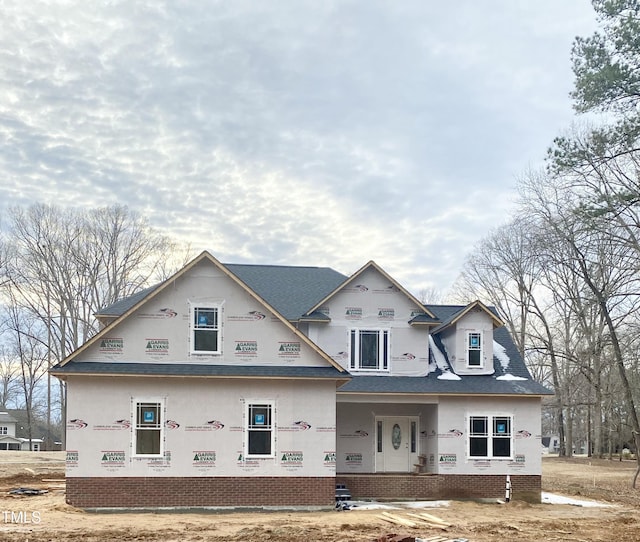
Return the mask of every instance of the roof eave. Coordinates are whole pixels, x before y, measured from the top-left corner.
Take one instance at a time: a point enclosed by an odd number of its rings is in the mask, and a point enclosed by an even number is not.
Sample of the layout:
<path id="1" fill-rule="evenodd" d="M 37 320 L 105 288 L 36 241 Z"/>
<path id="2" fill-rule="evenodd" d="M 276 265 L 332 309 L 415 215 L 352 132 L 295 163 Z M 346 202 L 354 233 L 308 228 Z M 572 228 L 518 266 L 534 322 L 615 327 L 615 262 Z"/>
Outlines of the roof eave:
<path id="1" fill-rule="evenodd" d="M 50 370 L 51 374 L 64 381 L 69 377 L 120 377 L 124 378 L 131 377 L 165 378 L 188 379 L 210 379 L 257 380 L 301 380 L 324 381 L 335 381 L 341 385 L 345 384 L 351 380 L 352 376 L 304 376 L 282 375 L 183 375 L 167 373 L 158 374 L 142 373 L 103 372 L 99 373 L 85 371 L 61 372 Z"/>
<path id="2" fill-rule="evenodd" d="M 422 397 L 426 396 L 435 397 L 441 396 L 454 397 L 512 397 L 541 398 L 555 395 L 551 392 L 547 393 L 531 393 L 531 394 L 519 392 L 508 393 L 504 392 L 496 393 L 462 392 L 448 392 L 444 391 L 432 392 L 393 392 L 377 391 L 373 392 L 369 391 L 338 391 L 336 395 L 367 395 L 404 396 L 418 396 Z"/>

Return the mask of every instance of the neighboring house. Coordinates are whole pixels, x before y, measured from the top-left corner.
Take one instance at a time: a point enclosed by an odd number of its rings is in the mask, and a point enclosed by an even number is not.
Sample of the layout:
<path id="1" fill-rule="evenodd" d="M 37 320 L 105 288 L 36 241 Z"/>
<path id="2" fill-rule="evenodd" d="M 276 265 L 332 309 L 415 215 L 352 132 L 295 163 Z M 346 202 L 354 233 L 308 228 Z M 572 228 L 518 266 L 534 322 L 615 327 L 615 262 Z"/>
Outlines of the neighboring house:
<path id="1" fill-rule="evenodd" d="M 105 328 L 51 371 L 67 382 L 67 501 L 81 507 L 227 506 L 327 506 L 333 503 L 336 484 L 346 485 L 354 497 L 376 498 L 504 497 L 506 477 L 510 476 L 515 495 L 539 501 L 541 481 L 541 397 L 551 393 L 532 379 L 496 312 L 477 301 L 467 306 L 423 305 L 372 261 L 349 278 L 328 268 L 222 264 L 205 251 L 170 279 L 102 310 L 97 316 Z"/>
<path id="2" fill-rule="evenodd" d="M 21 450 L 26 451 L 30 450 L 28 438 L 15 436 L 20 433 L 17 428 L 19 421 L 8 412 L 0 412 L 0 451 L 12 450 L 17 451 Z M 31 451 L 40 451 L 43 443 L 42 439 L 36 438 L 31 438 Z"/>
<path id="3" fill-rule="evenodd" d="M 543 436 L 541 440 L 543 448 L 547 449 L 548 453 L 560 453 L 560 440 L 559 436 L 555 435 L 550 436 Z M 588 441 L 584 439 L 574 438 L 573 443 L 573 447 L 572 454 L 587 454 L 587 452 L 589 445 Z"/>
<path id="4" fill-rule="evenodd" d="M 16 436 L 16 430 L 17 420 L 8 413 L 6 412 L 0 412 L 0 451 L 13 450 L 21 450 L 21 441 Z"/>
<path id="5" fill-rule="evenodd" d="M 560 449 L 560 439 L 556 434 L 551 436 L 543 436 L 541 440 L 543 447 L 546 448 L 549 453 L 558 453 Z"/>

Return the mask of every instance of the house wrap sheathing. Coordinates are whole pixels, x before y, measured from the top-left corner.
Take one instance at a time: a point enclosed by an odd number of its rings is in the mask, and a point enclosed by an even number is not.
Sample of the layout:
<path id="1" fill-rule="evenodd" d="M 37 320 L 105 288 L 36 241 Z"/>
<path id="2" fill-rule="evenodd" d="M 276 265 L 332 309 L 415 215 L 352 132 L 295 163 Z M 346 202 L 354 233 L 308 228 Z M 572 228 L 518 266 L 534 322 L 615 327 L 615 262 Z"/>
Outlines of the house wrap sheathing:
<path id="1" fill-rule="evenodd" d="M 104 309 L 97 315 L 104 327 L 95 337 L 53 368 L 51 373 L 67 382 L 67 501 L 80 507 L 332 506 L 336 484 L 346 485 L 355 498 L 389 498 L 502 497 L 507 474 L 517 495 L 539 501 L 541 468 L 540 401 L 550 391 L 533 381 L 496 312 L 478 301 L 465 306 L 424 306 L 373 261 L 349 277 L 328 268 L 222 264 L 206 251 L 168 280 Z"/>

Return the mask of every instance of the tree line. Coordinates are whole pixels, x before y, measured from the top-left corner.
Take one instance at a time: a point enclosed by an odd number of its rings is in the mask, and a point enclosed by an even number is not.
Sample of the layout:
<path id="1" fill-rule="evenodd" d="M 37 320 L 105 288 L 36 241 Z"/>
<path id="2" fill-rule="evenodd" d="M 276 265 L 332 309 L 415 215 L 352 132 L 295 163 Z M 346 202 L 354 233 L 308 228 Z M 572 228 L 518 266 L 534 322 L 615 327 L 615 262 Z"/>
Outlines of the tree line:
<path id="1" fill-rule="evenodd" d="M 635 0 L 593 0 L 601 30 L 586 38 L 575 38 L 572 54 L 575 87 L 572 95 L 577 113 L 603 113 L 602 121 L 581 127 L 553 141 L 544 170 L 525 173 L 519 181 L 520 205 L 512 219 L 489 234 L 467 258 L 457 288 L 467 299 L 482 298 L 498 308 L 536 379 L 548 385 L 556 394 L 545 404 L 543 425 L 545 433 L 558 435 L 562 456 L 582 450 L 597 456 L 619 454 L 624 447 L 639 450 L 640 358 L 638 351 L 640 317 L 640 97 L 640 7 Z M 0 230 L 0 408 L 19 407 L 64 427 L 65 383 L 49 381 L 47 368 L 64 358 L 99 330 L 93 315 L 99 309 L 169 276 L 187 260 L 190 251 L 153 229 L 145 218 L 121 205 L 86 210 L 39 204 L 9 209 Z"/>
<path id="2" fill-rule="evenodd" d="M 65 426 L 64 418 L 66 398 L 64 381 L 52 382 L 47 370 L 72 352 L 98 331 L 98 324 L 94 317 L 97 310 L 166 278 L 176 270 L 187 257 L 188 248 L 180 247 L 168 237 L 151 228 L 146 218 L 120 205 L 85 210 L 39 204 L 27 208 L 15 207 L 7 211 L 0 234 L 0 409 L 15 408 L 26 410 L 28 439 L 37 438 L 31 433 L 35 418 L 46 420 L 48 429 L 46 439 L 51 439 L 52 426 Z"/>
<path id="3" fill-rule="evenodd" d="M 637 452 L 640 446 L 640 426 L 638 410 L 640 403 L 640 311 L 640 40 L 640 4 L 633 0 L 593 0 L 600 29 L 588 38 L 577 37 L 571 50 L 575 85 L 572 95 L 577 113 L 601 113 L 592 124 L 581 123 L 568 134 L 555 139 L 548 153 L 545 169 L 527 172 L 518 180 L 519 208 L 510 221 L 491 232 L 467 258 L 458 287 L 468 296 L 479 295 L 491 301 L 507 320 L 518 345 L 536 378 L 549 386 L 556 394 L 545 407 L 544 432 L 559 435 L 561 456 L 583 451 L 597 456 L 612 455 L 626 448 Z"/>

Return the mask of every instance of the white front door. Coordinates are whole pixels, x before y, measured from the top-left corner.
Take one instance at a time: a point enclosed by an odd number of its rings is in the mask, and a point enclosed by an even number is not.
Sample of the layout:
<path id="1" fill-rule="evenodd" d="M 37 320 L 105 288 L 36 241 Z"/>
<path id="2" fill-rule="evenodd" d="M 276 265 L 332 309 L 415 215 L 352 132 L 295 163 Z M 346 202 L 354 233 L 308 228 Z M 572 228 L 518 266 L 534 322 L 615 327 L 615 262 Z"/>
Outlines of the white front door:
<path id="1" fill-rule="evenodd" d="M 378 444 L 378 463 L 375 469 L 379 472 L 410 472 L 411 444 L 411 429 L 410 418 L 406 417 L 382 417 L 378 419 L 378 429 L 381 433 L 377 436 Z"/>

